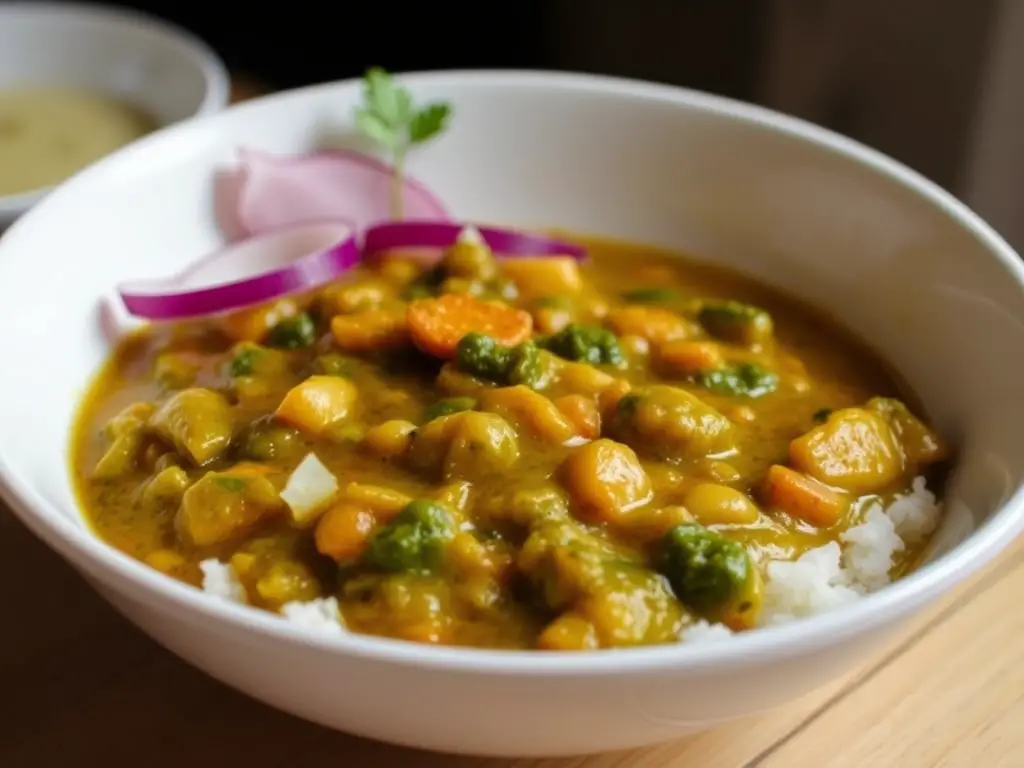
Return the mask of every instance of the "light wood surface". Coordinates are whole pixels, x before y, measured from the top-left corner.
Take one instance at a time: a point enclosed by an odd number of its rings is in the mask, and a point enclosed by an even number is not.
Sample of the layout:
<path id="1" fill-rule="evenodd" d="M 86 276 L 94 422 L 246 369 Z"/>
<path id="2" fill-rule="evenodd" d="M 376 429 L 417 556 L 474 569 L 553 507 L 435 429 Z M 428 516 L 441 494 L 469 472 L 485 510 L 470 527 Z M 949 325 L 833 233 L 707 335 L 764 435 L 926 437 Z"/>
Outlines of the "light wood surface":
<path id="1" fill-rule="evenodd" d="M 29 534 L 6 509 L 0 508 L 0 673 L 0 768 L 36 768 L 94 766 L 164 768 L 282 768 L 349 765 L 358 768 L 721 768 L 861 768 L 866 766 L 1004 768 L 1024 768 L 1024 612 L 1020 607 L 1024 586 L 1024 540 L 1016 542 L 998 562 L 948 599 L 917 617 L 890 648 L 819 692 L 775 712 L 652 749 L 569 760 L 477 760 L 421 753 L 374 743 L 323 729 L 267 708 L 205 677 L 142 635 L 97 597 L 70 568 Z"/>

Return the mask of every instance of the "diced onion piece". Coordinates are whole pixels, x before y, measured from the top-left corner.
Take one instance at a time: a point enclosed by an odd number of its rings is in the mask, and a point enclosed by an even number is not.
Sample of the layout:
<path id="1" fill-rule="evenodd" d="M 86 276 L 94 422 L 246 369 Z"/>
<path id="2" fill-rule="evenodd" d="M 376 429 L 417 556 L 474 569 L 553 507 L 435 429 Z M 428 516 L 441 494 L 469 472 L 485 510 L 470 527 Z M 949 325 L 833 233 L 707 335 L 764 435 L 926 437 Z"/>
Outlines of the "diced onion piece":
<path id="1" fill-rule="evenodd" d="M 276 156 L 255 150 L 243 150 L 233 183 L 221 183 L 218 192 L 222 197 L 215 202 L 223 230 L 253 235 L 321 220 L 346 220 L 357 230 L 390 219 L 391 189 L 395 170 L 384 162 L 357 152 L 342 150 L 312 152 L 291 156 Z M 421 183 L 403 173 L 401 181 L 403 205 L 406 215 L 413 218 L 446 219 L 449 215 L 443 203 Z"/>
<path id="2" fill-rule="evenodd" d="M 441 249 L 449 247 L 458 241 L 471 243 L 478 235 L 498 257 L 531 256 L 569 256 L 578 260 L 584 259 L 587 251 L 581 246 L 542 235 L 495 227 L 481 227 L 448 221 L 426 220 L 404 220 L 399 222 L 387 222 L 370 227 L 365 233 L 363 251 L 367 257 L 398 249 Z"/>
<path id="3" fill-rule="evenodd" d="M 129 314 L 153 320 L 175 320 L 218 313 L 258 304 L 290 294 L 313 289 L 331 280 L 360 263 L 360 254 L 351 226 L 339 221 L 322 221 L 318 223 L 277 230 L 237 242 L 209 255 L 177 275 L 170 278 L 126 283 L 118 286 L 118 292 Z"/>
<path id="4" fill-rule="evenodd" d="M 303 525 L 313 522 L 337 493 L 339 487 L 337 479 L 312 451 L 302 460 L 289 477 L 280 496 L 289 508 L 294 522 Z"/>

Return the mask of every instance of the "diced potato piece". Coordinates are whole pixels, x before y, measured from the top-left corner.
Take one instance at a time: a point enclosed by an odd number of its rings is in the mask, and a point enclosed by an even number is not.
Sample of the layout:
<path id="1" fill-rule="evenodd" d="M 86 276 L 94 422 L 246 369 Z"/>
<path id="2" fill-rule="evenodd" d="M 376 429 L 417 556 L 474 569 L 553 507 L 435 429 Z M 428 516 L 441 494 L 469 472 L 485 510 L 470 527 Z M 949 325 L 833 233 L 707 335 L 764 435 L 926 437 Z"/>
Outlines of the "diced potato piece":
<path id="1" fill-rule="evenodd" d="M 516 284 L 521 298 L 530 299 L 553 295 L 568 295 L 580 292 L 583 286 L 583 281 L 576 261 L 570 257 L 517 257 L 503 260 L 501 267 L 502 273 Z"/>
<path id="2" fill-rule="evenodd" d="M 464 227 L 453 244 L 444 251 L 439 265 L 444 274 L 451 277 L 481 281 L 490 281 L 498 275 L 497 259 L 475 227 Z"/>
<path id="3" fill-rule="evenodd" d="M 322 293 L 323 304 L 330 314 L 347 314 L 377 308 L 382 302 L 396 296 L 395 286 L 383 279 L 368 278 L 352 282 L 336 284 L 326 289 Z"/>
<path id="4" fill-rule="evenodd" d="M 104 426 L 104 435 L 112 440 L 125 435 L 139 432 L 144 430 L 156 409 L 154 404 L 146 402 L 138 402 L 128 406 L 111 418 Z"/>
<path id="5" fill-rule="evenodd" d="M 733 424 L 723 415 L 695 395 L 680 388 L 664 385 L 654 385 L 627 395 L 619 400 L 610 424 L 612 434 L 647 455 L 663 459 L 696 458 L 728 452 L 735 448 L 735 432 Z"/>
<path id="6" fill-rule="evenodd" d="M 409 338 L 405 313 L 376 309 L 372 309 L 349 315 L 337 315 L 331 321 L 331 332 L 336 346 L 346 352 L 357 353 L 370 351 L 401 348 L 409 343 Z"/>
<path id="7" fill-rule="evenodd" d="M 900 477 L 904 468 L 901 454 L 892 431 L 886 422 L 876 414 L 860 408 L 850 408 L 832 413 L 826 421 L 790 443 L 790 462 L 794 468 L 826 484 L 847 491 L 860 494 L 874 493 L 884 489 Z"/>
<path id="8" fill-rule="evenodd" d="M 159 354 L 154 363 L 153 378 L 167 389 L 181 389 L 192 385 L 199 369 L 201 358 L 197 353 L 188 351 L 175 351 L 171 350 Z"/>
<path id="9" fill-rule="evenodd" d="M 280 606 L 290 602 L 305 602 L 319 597 L 320 589 L 317 579 L 307 566 L 300 562 L 285 560 L 272 563 L 256 584 L 256 592 L 263 601 L 272 605 Z"/>
<path id="10" fill-rule="evenodd" d="M 455 364 L 448 362 L 442 366 L 435 380 L 435 386 L 441 393 L 451 396 L 469 396 L 476 395 L 482 388 L 489 386 L 473 376 L 459 370 Z"/>
<path id="11" fill-rule="evenodd" d="M 111 441 L 109 446 L 93 470 L 93 476 L 97 479 L 111 479 L 133 471 L 138 465 L 143 448 L 146 442 L 145 436 L 148 420 L 156 407 L 149 403 L 134 403 L 117 414 L 106 423 L 103 430 L 105 437 Z"/>
<path id="12" fill-rule="evenodd" d="M 318 516 L 335 497 L 338 490 L 338 481 L 334 474 L 311 452 L 301 461 L 288 478 L 284 488 L 279 495 L 288 506 L 294 523 L 301 525 L 305 525 L 315 520 Z"/>
<path id="13" fill-rule="evenodd" d="M 661 364 L 667 371 L 684 375 L 693 375 L 703 371 L 712 370 L 722 367 L 725 361 L 719 344 L 714 342 L 679 340 L 663 344 L 659 351 L 659 359 Z"/>
<path id="14" fill-rule="evenodd" d="M 662 308 L 640 305 L 631 305 L 610 311 L 605 321 L 607 326 L 619 336 L 630 335 L 642 337 L 656 347 L 672 341 L 689 338 L 696 333 L 692 324 L 681 316 L 671 311 Z"/>
<path id="15" fill-rule="evenodd" d="M 574 511 L 589 522 L 618 524 L 626 521 L 630 513 L 649 502 L 653 495 L 651 482 L 632 449 L 625 445 L 606 439 L 601 439 L 577 448 L 563 461 L 558 471 L 559 480 L 571 495 Z"/>
<path id="16" fill-rule="evenodd" d="M 685 507 L 677 505 L 671 505 L 662 507 L 646 507 L 635 515 L 635 519 L 630 520 L 629 531 L 630 535 L 652 543 L 660 540 L 673 528 L 679 525 L 696 522 L 694 516 Z"/>
<path id="17" fill-rule="evenodd" d="M 136 468 L 141 450 L 144 443 L 141 433 L 122 435 L 114 439 L 97 463 L 93 470 L 92 476 L 96 479 L 112 479 L 127 474 Z"/>
<path id="18" fill-rule="evenodd" d="M 773 465 L 769 469 L 762 488 L 764 502 L 771 508 L 780 510 L 791 516 L 821 528 L 827 528 L 837 523 L 848 509 L 849 501 L 845 497 L 818 481 L 792 469 L 779 465 Z"/>
<path id="19" fill-rule="evenodd" d="M 573 320 L 573 312 L 565 307 L 549 306 L 541 306 L 532 310 L 535 331 L 545 334 L 553 334 L 569 325 Z"/>
<path id="20" fill-rule="evenodd" d="M 275 413 L 276 417 L 285 423 L 314 435 L 322 434 L 330 427 L 348 416 L 357 398 L 357 390 L 351 382 L 342 377 L 317 375 L 310 377 L 290 390 L 285 396 Z"/>
<path id="21" fill-rule="evenodd" d="M 370 509 L 344 502 L 330 508 L 319 520 L 315 532 L 316 547 L 319 552 L 339 562 L 348 562 L 357 559 L 366 547 L 377 525 L 376 517 Z"/>
<path id="22" fill-rule="evenodd" d="M 444 479 L 462 478 L 473 479 L 482 474 L 492 473 L 509 469 L 518 459 L 520 454 L 518 440 L 515 430 L 502 417 L 486 413 L 464 412 L 454 416 L 461 416 L 455 430 L 444 460 Z"/>
<path id="23" fill-rule="evenodd" d="M 907 462 L 914 467 L 930 464 L 948 459 L 951 453 L 949 445 L 936 433 L 910 412 L 904 404 L 897 399 L 880 397 L 871 399 L 866 405 L 867 409 L 881 416 L 889 425 L 902 449 Z"/>
<path id="24" fill-rule="evenodd" d="M 555 358 L 557 362 L 556 367 L 556 375 L 559 386 L 576 394 L 596 395 L 601 393 L 616 383 L 616 378 L 609 374 L 588 363 L 565 361 Z"/>
<path id="25" fill-rule="evenodd" d="M 432 420 L 417 431 L 409 457 L 411 464 L 422 471 L 440 475 L 445 480 L 457 478 L 474 479 L 478 476 L 503 471 L 512 466 L 519 458 L 518 438 L 514 429 L 499 415 L 468 411 L 453 414 Z"/>
<path id="26" fill-rule="evenodd" d="M 755 523 L 760 515 L 758 508 L 750 498 L 742 492 L 728 486 L 712 483 L 698 483 L 687 490 L 683 499 L 685 506 L 701 525 L 743 525 Z"/>
<path id="27" fill-rule="evenodd" d="M 171 466 L 160 470 L 143 488 L 141 494 L 141 504 L 152 512 L 168 506 L 176 507 L 181 499 L 191 482 L 186 472 L 181 467 Z"/>
<path id="28" fill-rule="evenodd" d="M 480 397 L 480 406 L 482 410 L 498 414 L 514 425 L 526 430 L 543 441 L 555 444 L 563 444 L 574 436 L 573 425 L 551 400 L 524 385 L 486 390 Z"/>
<path id="29" fill-rule="evenodd" d="M 424 263 L 413 254 L 404 255 L 400 252 L 389 252 L 380 256 L 377 265 L 377 270 L 380 276 L 389 283 L 398 286 L 404 286 L 416 279 L 424 271 Z"/>
<path id="30" fill-rule="evenodd" d="M 597 439 L 600 435 L 601 429 L 601 416 L 598 406 L 593 399 L 580 395 L 573 394 L 555 399 L 554 404 L 570 423 L 576 436 L 589 440 Z"/>
<path id="31" fill-rule="evenodd" d="M 389 420 L 368 429 L 363 438 L 363 443 L 375 453 L 385 458 L 396 458 L 405 454 L 412 444 L 412 436 L 416 429 L 416 425 L 411 422 L 402 420 Z"/>
<path id="32" fill-rule="evenodd" d="M 207 546 L 223 542 L 243 533 L 260 520 L 275 513 L 280 507 L 281 501 L 278 492 L 267 478 L 261 475 L 236 475 L 231 472 L 216 472 L 210 471 L 184 492 L 176 519 L 178 530 L 195 546 Z"/>
<path id="33" fill-rule="evenodd" d="M 727 484 L 736 482 L 740 480 L 742 475 L 736 468 L 727 462 L 713 459 L 703 459 L 696 462 L 695 468 L 700 474 L 717 483 Z"/>
<path id="34" fill-rule="evenodd" d="M 539 649 L 551 651 L 568 651 L 593 650 L 600 647 L 600 641 L 594 624 L 587 618 L 571 612 L 563 614 L 550 623 L 541 633 L 537 641 Z"/>
<path id="35" fill-rule="evenodd" d="M 282 320 L 299 315 L 300 308 L 293 298 L 284 298 L 275 301 L 231 313 L 220 319 L 220 328 L 231 340 L 238 341 L 261 342 L 271 329 Z"/>
<path id="36" fill-rule="evenodd" d="M 170 443 L 181 456 L 201 466 L 217 458 L 226 451 L 232 439 L 234 426 L 231 408 L 225 398 L 217 392 L 203 388 L 191 388 L 176 392 L 160 406 L 150 419 L 150 426 L 158 436 Z"/>

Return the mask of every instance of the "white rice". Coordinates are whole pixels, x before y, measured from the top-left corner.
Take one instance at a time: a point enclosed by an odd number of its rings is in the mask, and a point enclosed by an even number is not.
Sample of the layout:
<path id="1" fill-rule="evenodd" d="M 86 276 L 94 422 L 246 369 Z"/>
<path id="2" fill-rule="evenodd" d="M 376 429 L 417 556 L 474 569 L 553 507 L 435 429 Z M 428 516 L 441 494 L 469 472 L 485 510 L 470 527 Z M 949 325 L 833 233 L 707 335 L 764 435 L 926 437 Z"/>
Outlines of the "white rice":
<path id="1" fill-rule="evenodd" d="M 203 574 L 202 585 L 203 591 L 218 599 L 230 602 L 243 603 L 248 602 L 245 589 L 232 566 L 211 558 L 200 562 L 199 566 Z"/>
<path id="2" fill-rule="evenodd" d="M 879 502 L 872 503 L 865 511 L 863 521 L 842 534 L 839 542 L 832 542 L 808 551 L 793 561 L 777 560 L 768 562 L 764 569 L 765 582 L 763 607 L 759 619 L 759 626 L 771 626 L 820 613 L 847 604 L 890 583 L 894 555 L 919 542 L 936 529 L 942 510 L 934 495 L 926 488 L 924 478 L 917 477 L 910 492 L 893 500 L 886 508 Z M 726 626 L 701 621 L 686 628 L 680 638 L 684 642 L 702 642 L 723 639 L 733 634 Z"/>
<path id="3" fill-rule="evenodd" d="M 296 625 L 314 632 L 329 634 L 340 634 L 346 628 L 336 598 L 330 597 L 301 602 L 295 601 L 287 603 L 281 607 L 280 612 L 283 618 Z M 248 601 L 244 586 L 240 581 L 233 566 L 211 558 L 203 561 L 199 565 L 203 574 L 202 587 L 204 592 L 218 599 L 243 604 Z"/>
<path id="4" fill-rule="evenodd" d="M 684 628 L 680 636 L 680 641 L 688 643 L 699 643 L 714 642 L 731 636 L 735 633 L 723 624 L 715 623 L 710 623 L 704 620 L 699 621 Z"/>
<path id="5" fill-rule="evenodd" d="M 280 611 L 284 618 L 296 625 L 317 633 L 331 635 L 341 635 L 346 628 L 336 599 L 330 596 L 329 598 L 319 598 L 305 602 L 290 602 L 284 605 Z"/>
<path id="6" fill-rule="evenodd" d="M 760 626 L 771 626 L 820 613 L 849 603 L 889 584 L 894 555 L 919 542 L 936 529 L 942 507 L 926 487 L 924 478 L 917 477 L 910 492 L 893 500 L 886 508 L 876 501 L 866 509 L 863 521 L 840 535 L 841 543 L 833 542 L 808 551 L 793 561 L 777 560 L 768 562 L 764 569 L 764 600 L 759 620 Z M 332 597 L 285 604 L 279 612 L 286 620 L 314 632 L 337 635 L 346 630 L 336 599 Z M 231 565 L 209 558 L 201 562 L 203 591 L 219 599 L 239 603 L 247 602 L 245 589 Z M 718 641 L 734 634 L 727 626 L 701 620 L 685 628 L 679 637 L 682 642 L 697 643 Z"/>
<path id="7" fill-rule="evenodd" d="M 840 536 L 842 544 L 833 542 L 805 553 L 795 561 L 771 561 L 766 566 L 764 603 L 760 619 L 761 625 L 771 625 L 823 612 L 848 603 L 889 583 L 894 555 L 904 550 L 908 544 L 918 543 L 937 527 L 941 509 L 934 495 L 926 489 L 923 477 L 914 479 L 911 492 L 895 499 L 885 508 L 878 501 L 869 506 L 861 523 L 852 527 Z"/>

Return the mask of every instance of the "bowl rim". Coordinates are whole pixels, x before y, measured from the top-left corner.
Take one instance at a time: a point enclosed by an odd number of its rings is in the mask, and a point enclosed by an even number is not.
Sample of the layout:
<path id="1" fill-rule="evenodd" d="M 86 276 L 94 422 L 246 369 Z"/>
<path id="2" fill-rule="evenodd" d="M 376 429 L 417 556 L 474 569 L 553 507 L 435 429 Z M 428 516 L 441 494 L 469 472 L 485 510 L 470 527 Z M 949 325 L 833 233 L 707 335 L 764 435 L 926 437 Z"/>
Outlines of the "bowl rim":
<path id="1" fill-rule="evenodd" d="M 679 644 L 561 654 L 531 651 L 441 647 L 353 633 L 333 637 L 306 631 L 271 613 L 215 599 L 192 586 L 166 576 L 103 542 L 87 525 L 73 521 L 11 470 L 0 450 L 0 496 L 31 531 L 79 569 L 84 561 L 103 573 L 101 581 L 130 598 L 154 603 L 157 611 L 191 622 L 224 622 L 236 630 L 262 635 L 263 639 L 382 663 L 437 671 L 524 677 L 601 677 L 695 670 L 705 673 L 724 667 L 752 666 L 826 647 L 880 627 L 916 610 L 974 574 L 1003 551 L 1024 528 L 1024 483 L 965 541 L 900 580 L 847 606 L 789 623 L 740 634 L 721 642 Z M 996 231 L 952 195 L 908 167 L 853 140 L 810 123 L 757 106 L 685 88 L 607 76 L 535 70 L 450 70 L 401 74 L 405 84 L 454 88 L 484 84 L 491 88 L 526 88 L 598 93 L 613 99 L 637 99 L 693 109 L 782 134 L 839 154 L 912 191 L 970 231 L 1024 292 L 1024 263 Z M 230 107 L 224 112 L 164 128 L 98 161 L 51 193 L 53 200 L 76 195 L 112 165 L 129 163 L 135 152 L 151 151 L 147 145 L 164 143 L 222 120 L 277 102 L 285 103 L 360 84 L 355 78 L 285 91 Z M 32 223 L 32 210 L 0 237 L 0 253 Z"/>
<path id="2" fill-rule="evenodd" d="M 151 30 L 173 41 L 185 56 L 199 67 L 205 86 L 203 100 L 188 118 L 204 116 L 222 111 L 230 102 L 230 78 L 226 65 L 213 48 L 201 38 L 181 26 L 149 13 L 129 8 L 104 4 L 88 4 L 64 2 L 16 0 L 0 3 L 0 23 L 9 18 L 30 18 L 63 20 L 84 19 Z M 0 216 L 13 215 L 26 211 L 63 182 L 9 195 L 0 195 Z M 69 180 L 78 174 L 73 174 L 64 181 Z"/>

